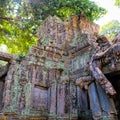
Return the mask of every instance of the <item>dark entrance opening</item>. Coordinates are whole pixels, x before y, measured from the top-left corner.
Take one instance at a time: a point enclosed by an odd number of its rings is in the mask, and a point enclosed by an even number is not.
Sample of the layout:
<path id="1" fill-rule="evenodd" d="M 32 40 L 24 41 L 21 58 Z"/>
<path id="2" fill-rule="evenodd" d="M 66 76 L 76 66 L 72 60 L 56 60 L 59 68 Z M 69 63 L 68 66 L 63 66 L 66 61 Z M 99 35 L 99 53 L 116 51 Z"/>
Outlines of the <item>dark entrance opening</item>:
<path id="1" fill-rule="evenodd" d="M 2 76 L 0 79 L 0 113 L 2 111 L 3 105 L 3 95 L 5 82 L 5 76 Z"/>
<path id="2" fill-rule="evenodd" d="M 8 69 L 9 65 L 8 62 L 2 61 L 0 59 L 0 113 L 1 113 L 4 105 L 3 104 L 4 89 L 5 85 L 5 79 Z"/>
<path id="3" fill-rule="evenodd" d="M 112 84 L 117 93 L 114 97 L 114 99 L 113 97 L 116 108 L 118 116 L 118 119 L 120 120 L 120 72 L 116 72 L 114 73 L 110 74 L 112 73 L 106 75 L 106 76 L 108 79 Z"/>

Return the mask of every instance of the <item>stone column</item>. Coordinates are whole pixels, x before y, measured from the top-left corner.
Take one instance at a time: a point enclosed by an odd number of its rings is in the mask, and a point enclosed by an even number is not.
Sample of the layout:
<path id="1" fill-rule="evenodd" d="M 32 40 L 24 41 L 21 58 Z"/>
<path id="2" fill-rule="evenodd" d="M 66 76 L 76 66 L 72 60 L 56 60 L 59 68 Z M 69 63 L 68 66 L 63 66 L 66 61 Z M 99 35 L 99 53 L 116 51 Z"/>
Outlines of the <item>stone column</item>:
<path id="1" fill-rule="evenodd" d="M 51 84 L 51 86 L 49 87 L 49 93 L 48 93 L 49 95 L 48 96 L 49 96 L 49 100 L 48 100 L 49 101 L 49 120 L 56 120 L 56 117 L 57 117 L 57 86 L 55 82 L 54 84 Z M 50 100 L 50 101 L 49 100 Z"/>
<path id="2" fill-rule="evenodd" d="M 58 84 L 57 98 L 57 118 L 62 120 L 65 118 L 63 118 L 65 114 L 64 110 L 65 108 L 65 85 L 63 84 Z"/>
<path id="3" fill-rule="evenodd" d="M 104 90 L 103 90 L 99 84 L 99 83 L 96 82 L 97 89 L 100 103 L 102 111 L 102 118 L 107 118 L 111 120 L 118 120 L 116 119 L 117 113 L 117 111 L 116 111 L 114 103 L 112 98 L 108 97 Z"/>
<path id="4" fill-rule="evenodd" d="M 77 101 L 77 86 L 73 83 L 71 83 L 70 86 L 70 105 L 71 103 L 70 110 L 70 120 L 77 120 L 78 118 L 78 113 L 77 108 L 78 110 Z"/>
<path id="5" fill-rule="evenodd" d="M 69 120 L 70 118 L 70 90 L 69 83 L 59 83 L 58 85 L 57 100 L 57 119 L 62 120 Z"/>
<path id="6" fill-rule="evenodd" d="M 90 84 L 88 91 L 90 103 L 90 108 L 92 111 L 92 115 L 94 120 L 100 120 L 102 116 L 101 106 L 100 105 L 98 95 L 96 89 L 95 83 L 91 83 L 93 84 Z"/>
<path id="7" fill-rule="evenodd" d="M 81 119 L 87 120 L 91 120 L 92 119 L 91 112 L 89 104 L 88 93 L 89 92 L 85 90 L 80 88 L 81 87 L 77 86 L 77 99 L 78 113 L 78 119 L 83 120 Z"/>

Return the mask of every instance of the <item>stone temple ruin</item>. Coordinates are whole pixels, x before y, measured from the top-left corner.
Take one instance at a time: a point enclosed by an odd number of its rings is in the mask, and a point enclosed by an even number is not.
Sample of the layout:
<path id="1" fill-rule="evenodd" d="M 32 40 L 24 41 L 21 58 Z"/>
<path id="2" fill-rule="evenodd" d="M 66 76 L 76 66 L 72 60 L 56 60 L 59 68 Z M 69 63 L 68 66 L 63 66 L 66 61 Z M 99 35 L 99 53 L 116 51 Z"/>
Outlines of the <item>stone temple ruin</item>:
<path id="1" fill-rule="evenodd" d="M 29 50 L 28 55 L 24 56 L 17 56 L 6 53 L 0 52 L 0 60 L 7 61 L 8 63 L 7 65 L 0 68 L 0 120 L 120 120 L 120 97 L 119 93 L 120 87 L 120 66 L 119 62 L 120 54 L 120 43 L 119 45 L 120 35 L 117 36 L 111 44 L 106 36 L 98 36 L 99 27 L 95 24 L 90 22 L 82 15 L 79 17 L 77 16 L 73 16 L 67 20 L 61 21 L 58 17 L 54 16 L 54 17 L 49 16 L 43 23 L 38 30 L 38 46 L 32 46 Z"/>

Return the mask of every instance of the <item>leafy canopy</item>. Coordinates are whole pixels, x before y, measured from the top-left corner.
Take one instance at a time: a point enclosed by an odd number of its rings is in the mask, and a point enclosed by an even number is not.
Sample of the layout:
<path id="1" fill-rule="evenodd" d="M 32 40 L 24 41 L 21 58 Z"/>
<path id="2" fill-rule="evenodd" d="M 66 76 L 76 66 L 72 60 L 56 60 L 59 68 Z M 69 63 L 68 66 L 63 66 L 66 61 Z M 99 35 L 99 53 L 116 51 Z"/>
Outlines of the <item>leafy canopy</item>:
<path id="1" fill-rule="evenodd" d="M 101 31 L 100 29 L 100 34 L 104 35 L 103 34 L 109 35 L 107 36 L 112 39 L 120 32 L 120 22 L 116 21 L 118 20 L 114 20 L 102 26 Z"/>
<path id="2" fill-rule="evenodd" d="M 7 45 L 9 52 L 17 54 L 26 54 L 30 46 L 37 43 L 37 38 L 35 34 L 36 33 L 36 29 L 41 23 L 44 19 L 50 15 L 56 15 L 60 17 L 62 19 L 64 19 L 71 16 L 72 15 L 80 15 L 80 13 L 84 14 L 88 19 L 92 21 L 99 18 L 100 17 L 107 12 L 106 11 L 106 10 L 100 7 L 93 2 L 92 2 L 88 0 L 0 0 L 0 44 L 4 44 Z"/>
<path id="3" fill-rule="evenodd" d="M 116 6 L 120 6 L 120 0 L 115 0 L 115 4 Z"/>
<path id="4" fill-rule="evenodd" d="M 86 17 L 92 21 L 99 18 L 104 14 L 106 13 L 106 10 L 104 8 L 100 7 L 93 2 L 92 2 L 89 0 L 44 0 L 44 1 L 41 5 L 41 2 L 37 3 L 39 2 L 31 2 L 31 5 L 35 14 L 38 13 L 42 13 L 40 14 L 42 19 L 44 19 L 49 15 L 56 15 L 63 19 L 72 15 L 80 15 L 80 13 L 83 13 Z"/>

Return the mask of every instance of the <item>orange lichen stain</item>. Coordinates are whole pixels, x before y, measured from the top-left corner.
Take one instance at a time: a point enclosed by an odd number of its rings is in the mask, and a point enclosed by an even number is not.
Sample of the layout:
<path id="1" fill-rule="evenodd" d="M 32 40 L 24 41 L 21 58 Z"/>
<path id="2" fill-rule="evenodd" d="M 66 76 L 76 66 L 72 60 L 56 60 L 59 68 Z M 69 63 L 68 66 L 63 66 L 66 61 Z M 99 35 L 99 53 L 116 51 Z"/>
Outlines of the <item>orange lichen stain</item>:
<path id="1" fill-rule="evenodd" d="M 30 120 L 46 120 L 46 118 L 42 118 L 34 117 L 35 118 L 30 118 Z"/>
<path id="2" fill-rule="evenodd" d="M 0 116 L 0 120 L 7 120 L 7 117 L 5 116 Z"/>

